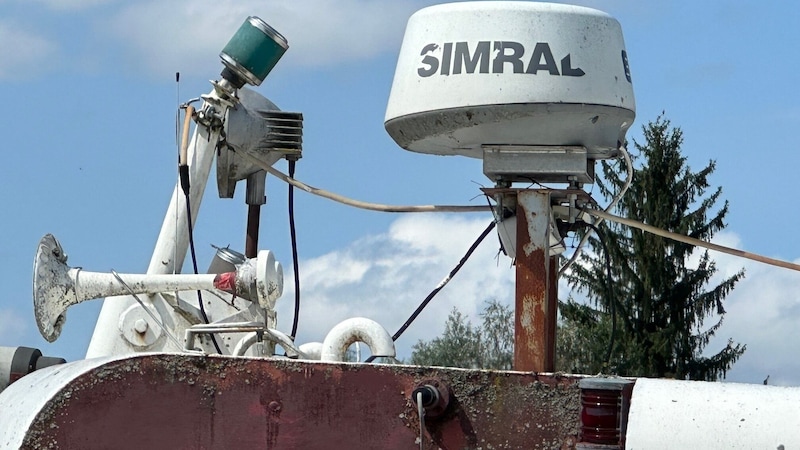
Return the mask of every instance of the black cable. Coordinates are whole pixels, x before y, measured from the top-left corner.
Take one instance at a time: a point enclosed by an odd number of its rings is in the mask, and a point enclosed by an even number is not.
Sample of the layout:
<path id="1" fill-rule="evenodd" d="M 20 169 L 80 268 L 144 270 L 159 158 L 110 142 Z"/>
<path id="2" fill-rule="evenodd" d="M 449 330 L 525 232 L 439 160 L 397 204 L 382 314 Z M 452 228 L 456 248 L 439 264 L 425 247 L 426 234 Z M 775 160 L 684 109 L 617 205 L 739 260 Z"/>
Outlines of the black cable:
<path id="1" fill-rule="evenodd" d="M 298 325 L 300 306 L 300 291 L 299 268 L 297 247 L 296 232 L 294 214 L 294 186 L 290 184 L 288 190 L 288 210 L 290 230 L 294 276 L 295 303 L 294 306 L 294 317 L 290 336 L 294 339 L 296 336 Z M 294 178 L 296 160 L 288 160 L 288 170 L 290 178 Z"/>
<path id="2" fill-rule="evenodd" d="M 184 193 L 186 206 L 188 234 L 191 256 L 194 274 L 199 274 L 198 270 L 197 261 L 193 237 L 193 229 L 190 198 L 190 184 L 189 169 L 188 165 L 179 165 L 179 174 L 181 187 Z M 198 289 L 197 294 L 199 308 L 203 319 L 207 325 L 209 320 L 204 307 L 201 291 Z M 214 335 L 210 334 L 211 339 L 216 351 L 222 355 L 221 349 L 216 340 Z"/>
<path id="3" fill-rule="evenodd" d="M 606 270 L 606 279 L 607 294 L 610 304 L 612 320 L 612 328 L 608 347 L 606 352 L 605 361 L 606 367 L 610 363 L 610 359 L 615 339 L 616 329 L 616 310 L 615 306 L 616 302 L 613 294 L 612 285 L 611 260 L 609 251 L 605 241 L 605 237 L 602 231 L 593 224 L 587 223 L 585 224 L 596 233 L 604 251 Z"/>
<path id="4" fill-rule="evenodd" d="M 396 333 L 392 336 L 392 340 L 396 341 L 417 317 L 432 299 L 452 278 L 460 269 L 483 240 L 494 228 L 496 224 L 493 220 L 471 246 L 456 266 L 452 269 L 447 278 L 446 278 L 435 288 L 431 292 L 421 303 Z M 370 362 L 369 358 L 366 362 Z"/>

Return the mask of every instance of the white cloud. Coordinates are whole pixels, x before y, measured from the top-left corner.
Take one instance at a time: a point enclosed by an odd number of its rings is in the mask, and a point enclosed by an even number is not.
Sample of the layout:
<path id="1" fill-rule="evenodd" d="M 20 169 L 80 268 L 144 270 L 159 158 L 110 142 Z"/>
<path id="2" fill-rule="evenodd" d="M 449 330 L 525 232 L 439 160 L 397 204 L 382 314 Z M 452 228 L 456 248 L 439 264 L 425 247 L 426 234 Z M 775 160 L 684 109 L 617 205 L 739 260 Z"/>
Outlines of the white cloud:
<path id="1" fill-rule="evenodd" d="M 740 282 L 725 302 L 726 314 L 724 324 L 717 333 L 717 339 L 709 345 L 709 351 L 715 351 L 722 347 L 729 337 L 748 346 L 747 350 L 733 368 L 728 377 L 731 381 L 752 382 L 758 383 L 769 375 L 771 384 L 800 385 L 800 362 L 796 357 L 800 352 L 800 341 L 796 337 L 797 329 L 800 324 L 800 294 L 796 288 L 800 275 L 795 271 L 731 257 L 717 257 L 720 272 L 730 273 L 744 265 L 746 272 L 745 279 Z"/>
<path id="2" fill-rule="evenodd" d="M 727 381 L 759 383 L 770 374 L 770 384 L 800 385 L 800 362 L 792 356 L 800 354 L 800 341 L 792 337 L 800 321 L 800 295 L 794 287 L 800 279 L 800 274 L 788 269 L 777 267 L 719 252 L 711 251 L 710 256 L 715 262 L 718 271 L 708 284 L 711 288 L 745 268 L 745 276 L 723 302 L 726 313 L 723 323 L 713 339 L 706 348 L 706 355 L 717 354 L 725 345 L 730 337 L 736 343 L 746 344 L 747 349 L 728 374 Z M 712 241 L 717 244 L 743 251 L 744 242 L 735 232 L 724 231 L 717 234 Z M 689 259 L 689 266 L 697 264 L 700 252 L 696 251 Z M 716 322 L 715 317 L 709 317 L 705 324 L 706 328 Z"/>
<path id="3" fill-rule="evenodd" d="M 466 218 L 461 215 L 408 215 L 395 221 L 387 233 L 359 239 L 343 249 L 300 263 L 302 302 L 298 342 L 321 340 L 334 325 L 350 317 L 363 316 L 378 321 L 392 335 L 436 285 L 452 270 L 475 239 L 488 224 L 488 218 Z M 496 237 L 490 234 L 454 278 L 437 296 L 397 342 L 400 355 L 406 357 L 410 355 L 410 347 L 420 339 L 430 339 L 442 333 L 445 320 L 454 306 L 477 322 L 484 301 L 495 298 L 510 304 L 513 300 L 514 272 L 505 256 L 498 262 L 495 257 L 498 247 Z M 292 316 L 293 293 L 287 280 L 287 291 L 278 303 L 280 327 L 285 329 Z"/>
<path id="4" fill-rule="evenodd" d="M 407 18 L 417 7 L 415 2 L 351 0 L 330 1 L 324 0 L 301 0 L 289 2 L 267 2 L 255 0 L 210 0 L 186 2 L 167 2 L 151 0 L 127 4 L 101 26 L 102 32 L 117 38 L 120 46 L 126 47 L 152 72 L 160 76 L 178 70 L 185 72 L 206 72 L 211 67 L 218 66 L 217 54 L 248 15 L 258 15 L 288 39 L 290 50 L 281 62 L 281 66 L 318 66 L 343 63 L 372 57 L 382 52 L 398 48 Z"/>
<path id="5" fill-rule="evenodd" d="M 321 340 L 335 324 L 349 317 L 362 316 L 376 320 L 393 334 L 422 300 L 450 271 L 487 223 L 485 219 L 458 215 L 431 215 L 408 215 L 395 221 L 386 233 L 360 239 L 340 250 L 301 262 L 302 290 L 303 295 L 298 342 Z M 789 270 L 769 266 L 728 255 L 711 252 L 719 270 L 713 284 L 745 267 L 746 275 L 724 302 L 727 313 L 723 325 L 707 348 L 709 354 L 718 352 L 730 338 L 747 345 L 747 351 L 728 374 L 728 381 L 759 383 L 769 374 L 771 384 L 800 385 L 800 362 L 794 356 L 800 354 L 800 341 L 795 337 L 800 318 L 800 295 L 795 288 L 799 275 Z M 506 257 L 496 258 L 498 245 L 495 234 L 490 234 L 461 270 L 430 304 L 398 342 L 398 353 L 407 358 L 411 347 L 419 339 L 431 339 L 441 334 L 446 317 L 454 305 L 476 322 L 484 300 L 495 298 L 513 305 L 514 287 L 514 271 Z M 293 293 L 287 280 L 287 290 L 278 305 L 281 328 L 286 328 L 292 316 Z M 714 239 L 716 243 L 738 248 L 742 242 L 735 233 L 723 232 Z M 566 298 L 568 291 L 561 282 L 560 298 Z"/>
<path id="6" fill-rule="evenodd" d="M 58 46 L 45 38 L 28 31 L 18 24 L 8 21 L 0 21 L 0 71 L 0 80 L 15 80 L 38 75 L 47 72 L 53 67 L 52 59 L 56 57 Z"/>

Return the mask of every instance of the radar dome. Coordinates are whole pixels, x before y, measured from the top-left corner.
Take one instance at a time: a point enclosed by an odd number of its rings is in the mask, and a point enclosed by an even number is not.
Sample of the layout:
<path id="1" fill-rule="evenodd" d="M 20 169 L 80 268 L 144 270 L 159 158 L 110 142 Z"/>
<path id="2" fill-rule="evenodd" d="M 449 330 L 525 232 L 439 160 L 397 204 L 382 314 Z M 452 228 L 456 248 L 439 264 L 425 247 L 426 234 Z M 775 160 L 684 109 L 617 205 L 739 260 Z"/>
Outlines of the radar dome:
<path id="1" fill-rule="evenodd" d="M 425 8 L 410 16 L 399 56 L 385 118 L 385 129 L 401 147 L 412 151 L 443 155 L 462 155 L 483 159 L 487 146 L 513 146 L 517 149 L 562 146 L 585 149 L 587 160 L 614 157 L 635 116 L 635 105 L 630 73 L 620 25 L 613 17 L 593 9 L 568 5 L 531 2 L 461 2 Z"/>

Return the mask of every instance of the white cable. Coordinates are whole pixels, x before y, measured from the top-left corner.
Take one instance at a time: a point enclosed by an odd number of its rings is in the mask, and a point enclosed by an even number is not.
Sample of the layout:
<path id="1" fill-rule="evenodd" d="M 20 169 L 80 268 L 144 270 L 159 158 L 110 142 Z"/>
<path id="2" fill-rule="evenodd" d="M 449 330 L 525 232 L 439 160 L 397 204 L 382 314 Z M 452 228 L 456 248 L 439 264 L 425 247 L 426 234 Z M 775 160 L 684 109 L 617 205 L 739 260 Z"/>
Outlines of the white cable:
<path id="1" fill-rule="evenodd" d="M 633 177 L 633 171 L 632 162 L 629 154 L 623 146 L 619 148 L 627 168 L 627 177 L 620 192 L 613 198 L 611 203 L 606 207 L 604 211 L 607 212 L 611 211 L 618 203 L 629 188 Z M 558 274 L 561 275 L 575 262 L 582 251 L 583 247 L 591 236 L 592 231 L 590 228 L 584 235 L 573 253 L 572 257 L 560 268 Z M 603 220 L 600 217 L 594 225 L 599 227 Z"/>
<path id="2" fill-rule="evenodd" d="M 425 411 L 423 406 L 422 401 L 423 396 L 422 391 L 418 391 L 416 396 L 416 400 L 418 412 L 420 423 L 420 450 L 424 450 L 424 435 L 425 423 L 424 419 L 425 415 Z"/>
<path id="3" fill-rule="evenodd" d="M 309 193 L 350 206 L 368 210 L 384 212 L 477 212 L 492 211 L 491 206 L 430 205 L 416 205 L 412 206 L 400 205 L 389 205 L 366 202 L 352 199 L 321 189 L 308 185 L 285 174 L 271 166 L 244 152 L 236 152 L 250 163 L 256 165 L 276 177 L 292 185 Z"/>
<path id="4" fill-rule="evenodd" d="M 692 245 L 697 246 L 743 258 L 775 266 L 797 271 L 800 271 L 800 265 L 793 263 L 764 256 L 725 246 L 704 241 L 694 238 L 665 230 L 633 220 L 613 215 L 605 211 L 595 210 L 585 210 L 589 214 L 607 220 L 612 221 L 648 232 L 663 237 Z"/>

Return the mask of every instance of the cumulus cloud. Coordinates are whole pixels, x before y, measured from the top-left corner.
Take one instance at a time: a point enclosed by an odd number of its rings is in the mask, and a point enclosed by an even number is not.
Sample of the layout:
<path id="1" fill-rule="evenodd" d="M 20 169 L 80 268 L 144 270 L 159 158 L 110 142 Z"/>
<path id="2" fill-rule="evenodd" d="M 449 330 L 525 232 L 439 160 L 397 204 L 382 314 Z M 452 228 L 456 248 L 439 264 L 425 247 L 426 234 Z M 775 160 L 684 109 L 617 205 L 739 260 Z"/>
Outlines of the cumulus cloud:
<path id="1" fill-rule="evenodd" d="M 796 288 L 800 275 L 794 271 L 717 253 L 711 255 L 716 261 L 721 276 L 729 276 L 744 267 L 746 272 L 745 277 L 730 294 L 725 302 L 726 314 L 723 325 L 717 333 L 717 338 L 709 344 L 708 352 L 717 352 L 729 338 L 747 345 L 747 350 L 729 374 L 728 379 L 734 381 L 757 383 L 770 375 L 770 384 L 791 385 L 800 385 L 800 362 L 794 356 L 800 354 L 800 342 L 795 337 L 797 327 L 800 322 L 800 295 Z M 738 237 L 730 233 L 720 235 L 720 244 L 739 247 L 741 243 Z"/>
<path id="2" fill-rule="evenodd" d="M 800 322 L 800 296 L 794 287 L 800 275 L 793 271 L 719 252 L 710 251 L 710 257 L 716 263 L 717 272 L 709 283 L 709 288 L 713 287 L 744 269 L 745 276 L 722 303 L 726 311 L 722 325 L 704 351 L 707 356 L 715 354 L 725 347 L 729 339 L 747 346 L 747 350 L 727 375 L 727 380 L 736 382 L 759 383 L 770 374 L 770 384 L 787 385 L 800 385 L 800 362 L 791 356 L 800 354 L 800 341 L 793 338 L 793 331 Z M 737 233 L 726 230 L 715 235 L 713 243 L 735 249 L 744 249 L 745 244 Z M 695 251 L 687 260 L 688 267 L 696 267 L 701 251 Z M 704 328 L 716 323 L 716 316 L 707 317 Z"/>
<path id="3" fill-rule="evenodd" d="M 411 215 L 396 220 L 386 233 L 362 238 L 339 250 L 301 262 L 303 304 L 300 320 L 298 342 L 320 341 L 335 324 L 349 317 L 364 316 L 378 321 L 392 334 L 397 330 L 425 296 L 446 276 L 487 223 L 484 219 L 454 215 Z M 726 314 L 723 325 L 707 348 L 709 354 L 718 352 L 730 338 L 747 345 L 747 350 L 728 375 L 728 381 L 759 383 L 769 374 L 771 384 L 800 385 L 800 363 L 792 356 L 800 354 L 800 342 L 794 336 L 800 317 L 800 295 L 794 287 L 798 273 L 723 254 L 711 252 L 719 270 L 712 284 L 745 268 L 746 276 L 725 301 Z M 410 356 L 410 347 L 420 339 L 429 340 L 441 334 L 446 317 L 454 306 L 476 322 L 485 300 L 495 298 L 513 306 L 514 288 L 514 270 L 505 256 L 497 257 L 498 244 L 495 235 L 489 235 L 454 279 L 447 285 L 398 342 L 398 353 L 404 357 Z M 279 302 L 279 322 L 284 330 L 292 316 L 293 293 L 290 287 Z M 740 248 L 742 242 L 735 233 L 724 232 L 715 237 L 715 243 Z M 560 298 L 570 295 L 567 286 L 560 282 Z"/>
<path id="4" fill-rule="evenodd" d="M 185 72 L 205 72 L 218 65 L 216 55 L 248 15 L 258 15 L 287 38 L 291 49 L 280 63 L 283 67 L 339 64 L 372 57 L 382 52 L 398 48 L 407 18 L 420 5 L 415 2 L 403 2 L 352 0 L 329 1 L 325 0 L 300 0 L 289 2 L 267 2 L 255 0 L 210 0 L 186 2 L 167 2 L 151 0 L 129 3 L 115 12 L 101 27 L 102 32 L 116 38 L 119 45 L 126 47 L 153 72 L 159 75 L 174 72 L 177 68 Z"/>
<path id="5" fill-rule="evenodd" d="M 298 342 L 321 340 L 334 325 L 350 317 L 361 316 L 378 321 L 392 335 L 426 296 L 453 268 L 487 224 L 487 220 L 453 215 L 411 215 L 396 220 L 386 233 L 361 238 L 340 250 L 302 262 L 300 267 L 302 298 Z M 400 356 L 410 356 L 410 347 L 420 339 L 431 339 L 442 332 L 446 318 L 454 306 L 477 322 L 484 301 L 495 298 L 506 303 L 513 303 L 514 271 L 506 257 L 496 260 L 498 246 L 496 238 L 490 234 L 450 283 L 445 287 L 397 342 Z M 282 329 L 291 318 L 293 293 L 288 290 L 279 302 L 278 311 Z"/>
<path id="6" fill-rule="evenodd" d="M 9 21 L 0 21 L 0 43 L 4 43 L 0 47 L 0 80 L 15 80 L 43 73 L 53 66 L 50 60 L 56 56 L 58 46 L 49 40 L 31 32 L 16 23 Z"/>

